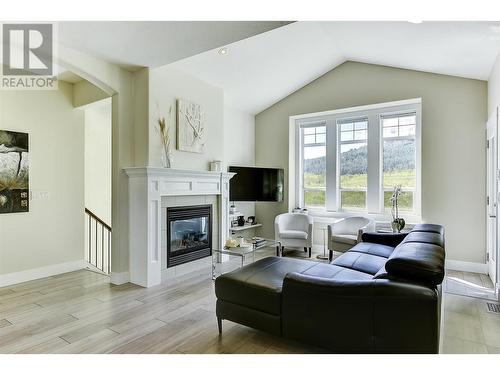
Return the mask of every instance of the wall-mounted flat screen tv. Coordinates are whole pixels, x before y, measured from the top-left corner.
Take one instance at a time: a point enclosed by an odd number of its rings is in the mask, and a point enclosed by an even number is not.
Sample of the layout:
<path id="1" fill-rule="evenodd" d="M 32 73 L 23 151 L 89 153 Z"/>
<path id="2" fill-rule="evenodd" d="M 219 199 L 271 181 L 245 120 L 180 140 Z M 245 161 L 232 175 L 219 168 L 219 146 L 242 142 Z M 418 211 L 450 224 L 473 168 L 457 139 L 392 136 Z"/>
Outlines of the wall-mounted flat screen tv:
<path id="1" fill-rule="evenodd" d="M 273 202 L 283 202 L 284 173 L 283 169 L 269 168 L 230 166 L 227 171 L 237 173 L 230 181 L 230 201 L 250 201 Z"/>

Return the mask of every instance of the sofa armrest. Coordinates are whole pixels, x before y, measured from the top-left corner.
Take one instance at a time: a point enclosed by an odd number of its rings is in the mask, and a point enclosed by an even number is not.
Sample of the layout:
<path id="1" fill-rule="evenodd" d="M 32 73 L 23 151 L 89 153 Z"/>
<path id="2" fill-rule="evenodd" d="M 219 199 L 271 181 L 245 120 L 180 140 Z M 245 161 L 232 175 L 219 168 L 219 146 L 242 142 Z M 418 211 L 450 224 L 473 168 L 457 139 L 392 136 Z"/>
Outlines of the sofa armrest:
<path id="1" fill-rule="evenodd" d="M 353 352 L 362 353 L 437 353 L 439 345 L 439 296 L 437 290 L 412 284 L 377 279 L 355 281 L 326 279 L 294 273 L 290 273 L 285 278 L 283 286 L 282 305 L 282 320 L 283 334 L 289 338 L 307 341 L 312 344 L 327 348 L 334 352 L 345 353 Z"/>
<path id="2" fill-rule="evenodd" d="M 384 233 L 366 232 L 361 234 L 361 239 L 363 242 L 367 242 L 379 244 L 388 246 L 395 247 L 401 243 L 407 235 L 407 233 Z"/>

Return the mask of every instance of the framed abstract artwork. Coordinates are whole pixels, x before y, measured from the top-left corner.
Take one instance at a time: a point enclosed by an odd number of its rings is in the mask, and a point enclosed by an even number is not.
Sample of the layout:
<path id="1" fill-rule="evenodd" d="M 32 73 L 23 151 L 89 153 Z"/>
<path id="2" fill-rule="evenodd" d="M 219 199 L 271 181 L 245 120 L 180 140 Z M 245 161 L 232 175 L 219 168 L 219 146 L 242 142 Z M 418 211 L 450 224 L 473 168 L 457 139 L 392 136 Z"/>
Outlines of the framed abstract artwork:
<path id="1" fill-rule="evenodd" d="M 4 130 L 0 130 L 0 214 L 22 212 L 29 212 L 29 149 L 28 134 L 17 132 Z"/>
<path id="2" fill-rule="evenodd" d="M 203 153 L 205 144 L 205 117 L 201 105 L 182 99 L 177 99 L 177 150 L 198 153 Z"/>

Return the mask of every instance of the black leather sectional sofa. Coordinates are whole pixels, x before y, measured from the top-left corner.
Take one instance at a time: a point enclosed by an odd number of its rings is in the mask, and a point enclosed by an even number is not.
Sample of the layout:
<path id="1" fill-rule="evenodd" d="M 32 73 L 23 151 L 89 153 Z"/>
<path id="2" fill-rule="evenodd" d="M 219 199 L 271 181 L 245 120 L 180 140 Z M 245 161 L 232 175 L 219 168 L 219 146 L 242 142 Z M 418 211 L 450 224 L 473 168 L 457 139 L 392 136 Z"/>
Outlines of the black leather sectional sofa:
<path id="1" fill-rule="evenodd" d="M 217 299 L 216 311 L 220 333 L 222 333 L 222 320 L 226 319 L 251 327 L 308 343 L 335 353 L 438 353 L 441 303 L 441 284 L 444 277 L 445 245 L 443 226 L 431 224 L 419 224 L 409 234 L 394 234 L 364 233 L 361 242 L 329 264 L 290 258 L 268 257 L 217 278 L 215 284 Z"/>

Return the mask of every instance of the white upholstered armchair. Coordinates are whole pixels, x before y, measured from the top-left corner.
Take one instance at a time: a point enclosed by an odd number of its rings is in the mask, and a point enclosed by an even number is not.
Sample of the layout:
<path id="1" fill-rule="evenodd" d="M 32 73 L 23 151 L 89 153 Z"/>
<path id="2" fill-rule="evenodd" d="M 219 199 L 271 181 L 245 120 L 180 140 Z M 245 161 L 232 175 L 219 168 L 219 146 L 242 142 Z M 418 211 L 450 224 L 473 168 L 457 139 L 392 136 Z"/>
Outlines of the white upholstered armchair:
<path id="1" fill-rule="evenodd" d="M 286 213 L 276 216 L 275 221 L 275 239 L 281 242 L 281 254 L 283 251 L 284 247 L 303 248 L 304 250 L 309 252 L 309 257 L 311 257 L 311 252 L 313 237 L 313 218 L 307 214 L 301 213 Z"/>
<path id="2" fill-rule="evenodd" d="M 333 251 L 341 252 L 345 252 L 361 241 L 361 235 L 365 232 L 375 232 L 375 221 L 365 217 L 346 217 L 332 224 L 328 225 L 328 238 L 329 260 L 333 260 Z"/>

